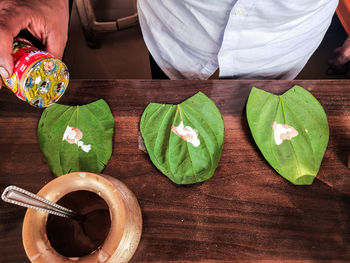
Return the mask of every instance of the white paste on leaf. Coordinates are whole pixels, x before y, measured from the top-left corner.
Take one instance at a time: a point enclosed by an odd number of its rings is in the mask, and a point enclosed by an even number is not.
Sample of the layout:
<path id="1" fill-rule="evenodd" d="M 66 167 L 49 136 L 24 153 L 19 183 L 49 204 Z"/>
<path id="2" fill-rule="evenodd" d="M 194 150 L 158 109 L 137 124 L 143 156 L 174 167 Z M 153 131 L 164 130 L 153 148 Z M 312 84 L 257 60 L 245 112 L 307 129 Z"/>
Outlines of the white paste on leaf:
<path id="1" fill-rule="evenodd" d="M 171 127 L 171 131 L 173 132 L 184 140 L 191 143 L 194 147 L 198 147 L 200 145 L 200 141 L 198 138 L 198 134 L 196 130 L 189 126 L 184 127 L 184 125 L 182 121 L 181 121 L 179 125 L 180 126 L 173 126 Z"/>
<path id="2" fill-rule="evenodd" d="M 284 140 L 290 140 L 298 135 L 298 133 L 295 129 L 295 128 L 286 124 L 280 124 L 275 121 L 274 121 L 272 125 L 272 127 L 274 131 L 274 138 L 276 145 L 278 145 L 282 144 Z"/>
<path id="3" fill-rule="evenodd" d="M 84 145 L 83 141 L 81 141 L 83 134 L 81 130 L 79 128 L 67 126 L 63 136 L 62 140 L 66 140 L 68 143 L 73 144 L 77 144 L 78 147 L 82 147 L 80 148 L 85 152 L 89 152 L 91 149 L 91 145 Z"/>

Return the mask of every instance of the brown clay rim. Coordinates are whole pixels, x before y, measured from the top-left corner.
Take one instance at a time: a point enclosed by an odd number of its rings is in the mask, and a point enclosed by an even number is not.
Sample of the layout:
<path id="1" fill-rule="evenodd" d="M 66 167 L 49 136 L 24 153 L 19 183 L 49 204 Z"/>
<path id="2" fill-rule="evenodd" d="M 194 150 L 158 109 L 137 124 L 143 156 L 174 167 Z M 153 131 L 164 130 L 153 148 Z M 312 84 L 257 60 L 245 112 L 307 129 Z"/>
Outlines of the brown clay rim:
<path id="1" fill-rule="evenodd" d="M 43 187 L 37 194 L 53 202 L 56 202 L 68 193 L 80 190 L 90 191 L 99 195 L 104 199 L 110 209 L 111 223 L 111 229 L 102 247 L 98 249 L 89 255 L 77 258 L 68 258 L 56 252 L 51 246 L 46 234 L 46 223 L 48 214 L 37 210 L 28 209 L 24 219 L 22 233 L 24 247 L 28 257 L 33 262 L 37 263 L 58 262 L 78 262 L 85 263 L 106 262 L 105 258 L 111 257 L 121 241 L 125 226 L 125 207 L 122 199 L 112 183 L 100 175 L 86 172 L 75 172 L 58 177 Z"/>

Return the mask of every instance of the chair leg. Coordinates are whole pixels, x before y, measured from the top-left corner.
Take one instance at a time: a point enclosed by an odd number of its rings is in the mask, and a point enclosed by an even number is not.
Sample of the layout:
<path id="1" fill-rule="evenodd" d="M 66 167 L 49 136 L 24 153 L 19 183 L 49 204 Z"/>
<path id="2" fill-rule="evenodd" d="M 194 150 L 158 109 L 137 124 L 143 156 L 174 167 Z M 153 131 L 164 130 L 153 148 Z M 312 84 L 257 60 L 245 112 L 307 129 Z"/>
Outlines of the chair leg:
<path id="1" fill-rule="evenodd" d="M 97 39 L 97 35 L 95 31 L 94 30 L 94 21 L 97 21 L 96 20 L 90 0 L 75 0 L 76 5 L 79 17 L 82 24 L 83 33 L 87 43 L 90 47 L 96 47 L 98 43 Z"/>
<path id="2" fill-rule="evenodd" d="M 97 47 L 98 43 L 98 32 L 112 32 L 127 28 L 132 27 L 138 24 L 138 16 L 137 11 L 136 0 L 133 0 L 134 14 L 126 17 L 120 18 L 115 21 L 107 22 L 102 22 L 96 21 L 96 19 L 93 8 L 91 4 L 90 0 L 75 0 L 78 12 L 82 25 L 84 35 L 88 45 L 91 47 Z"/>

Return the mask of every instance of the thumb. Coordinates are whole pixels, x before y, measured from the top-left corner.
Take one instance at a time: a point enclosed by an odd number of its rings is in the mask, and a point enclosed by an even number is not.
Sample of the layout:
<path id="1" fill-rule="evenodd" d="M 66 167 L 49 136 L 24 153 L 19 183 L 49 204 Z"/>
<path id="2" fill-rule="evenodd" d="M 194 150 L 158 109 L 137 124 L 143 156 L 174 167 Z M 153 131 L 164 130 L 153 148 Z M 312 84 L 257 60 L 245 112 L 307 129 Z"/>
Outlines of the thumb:
<path id="1" fill-rule="evenodd" d="M 4 78 L 8 78 L 12 76 L 14 64 L 12 55 L 13 45 L 13 38 L 11 34 L 0 32 L 0 75 Z"/>

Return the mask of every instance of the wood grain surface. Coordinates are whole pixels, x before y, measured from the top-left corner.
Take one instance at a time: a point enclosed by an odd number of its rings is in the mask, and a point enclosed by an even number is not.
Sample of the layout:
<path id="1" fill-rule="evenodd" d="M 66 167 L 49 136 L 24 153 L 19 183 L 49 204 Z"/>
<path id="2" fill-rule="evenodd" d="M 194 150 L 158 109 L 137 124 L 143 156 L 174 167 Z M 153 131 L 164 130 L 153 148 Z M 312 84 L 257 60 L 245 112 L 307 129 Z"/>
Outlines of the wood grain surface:
<path id="1" fill-rule="evenodd" d="M 107 100 L 115 119 L 113 154 L 103 173 L 119 178 L 134 192 L 140 204 L 143 215 L 143 232 L 139 246 L 131 262 L 259 262 L 350 262 L 350 171 L 347 167 L 347 158 L 350 151 L 350 80 L 318 81 L 235 81 L 231 80 L 191 81 L 111 80 L 72 80 L 60 103 L 72 105 L 88 103 L 101 98 Z M 295 83 L 307 89 L 319 100 L 327 113 L 330 130 L 330 140 L 318 175 L 312 186 L 294 186 L 276 173 L 263 158 L 251 136 L 245 116 L 245 105 L 252 86 L 279 94 L 291 88 Z M 147 154 L 139 149 L 139 123 L 142 112 L 149 102 L 179 103 L 200 90 L 214 101 L 223 115 L 225 126 L 225 139 L 221 161 L 213 177 L 206 182 L 187 186 L 175 185 L 154 167 Z M 9 90 L 2 88 L 0 92 L 0 192 L 8 185 L 13 184 L 35 192 L 55 177 L 50 171 L 42 156 L 37 137 L 37 125 L 42 112 L 19 100 Z M 7 204 L 0 201 L 0 262 L 13 263 L 28 262 L 21 242 L 21 228 L 25 209 Z"/>

